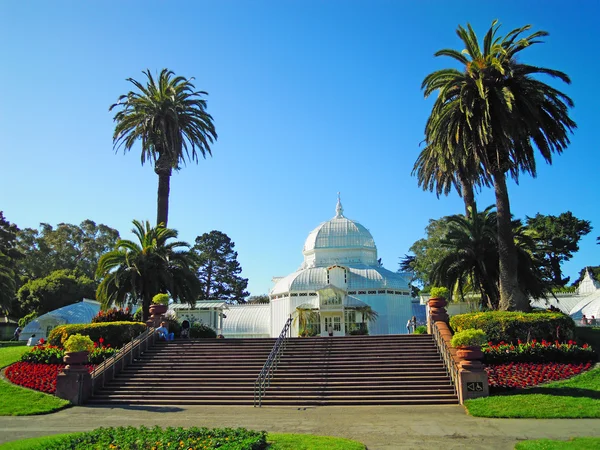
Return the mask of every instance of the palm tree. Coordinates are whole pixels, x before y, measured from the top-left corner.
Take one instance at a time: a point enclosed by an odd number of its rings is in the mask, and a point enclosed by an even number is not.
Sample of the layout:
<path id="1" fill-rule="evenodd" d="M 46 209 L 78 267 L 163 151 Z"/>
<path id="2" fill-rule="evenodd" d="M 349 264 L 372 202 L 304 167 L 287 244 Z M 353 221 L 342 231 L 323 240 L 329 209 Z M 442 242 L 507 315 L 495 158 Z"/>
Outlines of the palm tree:
<path id="1" fill-rule="evenodd" d="M 177 238 L 177 231 L 163 226 L 151 227 L 148 221 L 144 224 L 135 219 L 133 232 L 137 238 L 138 242 L 120 239 L 113 250 L 103 255 L 99 261 L 96 277 L 102 279 L 96 294 L 104 310 L 113 304 L 122 305 L 130 299 L 142 301 L 143 321 L 147 320 L 151 300 L 157 293 L 169 293 L 173 300 L 194 304 L 197 298 L 200 288 L 199 282 L 195 275 L 195 269 L 192 258 L 188 251 L 179 249 L 189 247 L 188 243 L 169 240 Z"/>
<path id="2" fill-rule="evenodd" d="M 521 171 L 536 177 L 535 146 L 546 162 L 551 163 L 553 153 L 560 154 L 569 144 L 568 134 L 576 128 L 576 123 L 569 118 L 568 109 L 574 105 L 569 96 L 532 77 L 541 73 L 570 84 L 570 78 L 563 72 L 521 63 L 516 58 L 519 53 L 530 46 L 542 42 L 539 38 L 549 35 L 543 30 L 524 36 L 530 25 L 510 31 L 505 37 L 497 36 L 499 25 L 495 20 L 484 37 L 482 49 L 471 26 L 457 28 L 457 34 L 467 48 L 461 52 L 450 49 L 437 51 L 436 56 L 448 56 L 463 65 L 463 70 L 445 69 L 431 73 L 423 80 L 422 87 L 426 97 L 439 90 L 426 129 L 426 144 L 448 142 L 448 149 L 462 148 L 459 154 L 469 154 L 468 160 L 485 170 L 481 173 L 471 173 L 483 181 L 493 183 L 496 197 L 501 309 L 529 310 L 529 302 L 519 286 L 518 273 L 518 257 L 512 233 L 510 205 L 506 182 L 507 173 L 516 181 Z"/>
<path id="3" fill-rule="evenodd" d="M 313 309 L 309 307 L 300 306 L 296 308 L 294 317 L 293 322 L 294 325 L 298 324 L 298 335 L 303 336 L 307 335 L 310 327 L 315 324 L 319 323 L 319 316 L 318 312 Z"/>
<path id="4" fill-rule="evenodd" d="M 189 160 L 198 162 L 198 152 L 205 158 L 207 153 L 212 155 L 210 146 L 217 138 L 212 116 L 206 112 L 206 100 L 202 97 L 209 94 L 203 91 L 196 91 L 190 79 L 178 76 L 173 78 L 174 72 L 163 68 L 156 82 L 148 69 L 144 73 L 148 79 L 147 86 L 131 78 L 127 79 L 139 90 L 119 97 L 118 102 L 110 106 L 110 111 L 117 107 L 122 108 L 113 116 L 116 123 L 113 139 L 115 151 L 124 146 L 124 152 L 129 151 L 137 140 L 141 140 L 142 148 L 141 159 L 142 165 L 149 159 L 154 165 L 154 169 L 159 178 L 157 208 L 157 225 L 162 223 L 166 226 L 168 222 L 170 179 L 173 169 L 179 169 L 181 164 Z"/>
<path id="5" fill-rule="evenodd" d="M 449 252 L 443 258 L 436 263 L 432 272 L 432 280 L 436 285 L 448 287 L 452 291 L 457 291 L 462 297 L 466 291 L 480 292 L 482 304 L 491 309 L 498 309 L 498 258 L 496 238 L 496 213 L 492 211 L 493 205 L 482 212 L 471 211 L 469 216 L 455 215 L 447 218 L 449 229 L 447 236 L 439 244 Z"/>

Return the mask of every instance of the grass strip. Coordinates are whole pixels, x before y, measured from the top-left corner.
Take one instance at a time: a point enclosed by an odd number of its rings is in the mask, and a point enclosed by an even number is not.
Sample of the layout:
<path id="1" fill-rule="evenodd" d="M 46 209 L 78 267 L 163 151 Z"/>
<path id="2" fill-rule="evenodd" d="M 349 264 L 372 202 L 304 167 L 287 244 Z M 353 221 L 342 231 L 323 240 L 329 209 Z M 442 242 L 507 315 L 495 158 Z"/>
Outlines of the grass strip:
<path id="1" fill-rule="evenodd" d="M 478 417 L 517 418 L 600 418 L 600 366 L 587 372 L 566 380 L 557 381 L 532 388 L 520 390 L 511 393 L 466 401 L 465 405 L 470 415 Z"/>
<path id="2" fill-rule="evenodd" d="M 517 444 L 515 448 L 517 450 L 594 450 L 600 450 L 600 438 L 596 437 L 582 437 L 580 438 L 574 438 L 568 441 L 561 441 L 545 439 L 524 441 Z"/>

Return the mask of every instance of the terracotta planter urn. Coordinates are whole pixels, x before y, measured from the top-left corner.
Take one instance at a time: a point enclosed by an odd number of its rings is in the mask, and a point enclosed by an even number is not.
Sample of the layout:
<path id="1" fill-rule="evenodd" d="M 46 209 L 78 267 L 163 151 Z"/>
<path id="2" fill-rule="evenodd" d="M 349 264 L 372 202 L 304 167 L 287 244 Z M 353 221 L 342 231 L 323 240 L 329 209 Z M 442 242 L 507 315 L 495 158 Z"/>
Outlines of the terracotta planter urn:
<path id="1" fill-rule="evenodd" d="M 152 304 L 149 309 L 151 315 L 154 316 L 159 316 L 165 314 L 167 311 L 168 307 L 167 305 L 159 304 Z"/>
<path id="2" fill-rule="evenodd" d="M 444 298 L 440 297 L 437 297 L 429 299 L 428 304 L 430 308 L 442 308 L 446 306 L 447 302 Z"/>
<path id="3" fill-rule="evenodd" d="M 463 347 L 458 347 L 456 351 L 456 355 L 460 362 L 459 364 L 462 369 L 472 371 L 479 371 L 483 370 L 483 366 L 482 361 L 484 356 L 480 346 L 467 346 Z"/>
<path id="4" fill-rule="evenodd" d="M 64 368 L 67 370 L 74 371 L 87 371 L 87 369 L 84 365 L 88 363 L 89 351 L 79 351 L 77 352 L 66 352 L 63 361 L 68 365 Z"/>
<path id="5" fill-rule="evenodd" d="M 449 317 L 445 308 L 447 301 L 443 298 L 437 297 L 435 298 L 431 298 L 428 302 L 430 313 L 431 319 L 435 322 L 441 321 L 442 322 L 448 323 Z"/>

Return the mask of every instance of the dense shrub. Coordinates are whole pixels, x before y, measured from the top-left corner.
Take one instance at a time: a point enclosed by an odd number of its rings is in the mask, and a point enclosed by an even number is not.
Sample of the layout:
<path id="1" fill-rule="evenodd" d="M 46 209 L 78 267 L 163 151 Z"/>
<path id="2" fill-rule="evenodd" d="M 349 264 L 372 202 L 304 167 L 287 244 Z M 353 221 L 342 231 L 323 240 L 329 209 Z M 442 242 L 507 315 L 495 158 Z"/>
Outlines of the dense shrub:
<path id="1" fill-rule="evenodd" d="M 140 306 L 139 308 L 137 308 L 133 316 L 133 321 L 140 322 L 142 322 L 143 316 L 143 310 Z"/>
<path id="2" fill-rule="evenodd" d="M 414 334 L 427 334 L 427 326 L 423 325 L 419 326 L 417 326 L 415 330 Z"/>
<path id="3" fill-rule="evenodd" d="M 105 311 L 101 311 L 92 319 L 92 323 L 117 322 L 133 322 L 134 320 L 133 316 L 128 308 L 122 309 L 112 308 Z"/>
<path id="4" fill-rule="evenodd" d="M 597 356 L 592 347 L 587 344 L 579 346 L 573 341 L 569 341 L 565 343 L 556 342 L 550 342 L 543 340 L 540 342 L 535 340 L 524 343 L 520 341 L 516 344 L 500 342 L 498 345 L 490 343 L 482 347 L 484 355 L 484 362 L 487 364 L 496 364 L 512 362 L 561 362 L 572 363 L 587 362 L 596 360 Z"/>
<path id="5" fill-rule="evenodd" d="M 204 324 L 198 323 L 193 323 L 190 329 L 190 338 L 216 338 L 217 335 L 214 329 Z"/>
<path id="6" fill-rule="evenodd" d="M 524 341 L 530 341 L 534 339 L 540 341 L 545 340 L 553 342 L 557 340 L 562 341 L 574 339 L 575 324 L 571 318 L 561 313 L 549 312 L 523 313 L 523 312 L 490 311 L 457 315 L 450 318 L 450 326 L 456 332 L 462 331 L 466 329 L 480 329 L 485 332 L 489 340 L 496 342 L 502 341 L 515 343 L 519 340 Z"/>
<path id="7" fill-rule="evenodd" d="M 63 358 L 65 353 L 64 349 L 59 347 L 47 344 L 49 345 L 41 345 L 33 347 L 30 351 L 24 353 L 21 357 L 21 362 L 26 362 L 40 364 L 63 364 Z M 89 364 L 98 364 L 115 354 L 117 350 L 111 347 L 104 346 L 101 344 L 95 343 L 95 347 L 90 353 L 88 357 Z"/>
<path id="8" fill-rule="evenodd" d="M 77 333 L 89 336 L 94 342 L 98 342 L 102 337 L 105 345 L 109 345 L 114 348 L 119 348 L 146 330 L 146 325 L 139 322 L 107 322 L 107 323 L 62 325 L 55 328 L 51 331 L 49 338 L 50 345 L 63 346 L 68 337 Z"/>
<path id="9" fill-rule="evenodd" d="M 597 354 L 600 359 L 600 351 L 598 351 L 600 348 L 600 327 L 576 327 L 575 336 L 577 341 L 581 343 L 586 343 L 590 345 L 597 350 Z"/>
<path id="10" fill-rule="evenodd" d="M 266 432 L 249 430 L 241 428 L 234 429 L 226 428 L 222 429 L 192 428 L 187 429 L 170 427 L 165 429 L 157 426 L 150 428 L 142 426 L 140 428 L 130 427 L 106 428 L 99 428 L 90 432 L 67 435 L 52 442 L 44 444 L 43 450 L 62 450 L 67 449 L 78 450 L 118 448 L 123 450 L 128 449 L 154 449 L 158 450 L 175 449 L 202 449 L 211 450 L 215 449 L 226 450 L 262 450 L 267 448 Z"/>

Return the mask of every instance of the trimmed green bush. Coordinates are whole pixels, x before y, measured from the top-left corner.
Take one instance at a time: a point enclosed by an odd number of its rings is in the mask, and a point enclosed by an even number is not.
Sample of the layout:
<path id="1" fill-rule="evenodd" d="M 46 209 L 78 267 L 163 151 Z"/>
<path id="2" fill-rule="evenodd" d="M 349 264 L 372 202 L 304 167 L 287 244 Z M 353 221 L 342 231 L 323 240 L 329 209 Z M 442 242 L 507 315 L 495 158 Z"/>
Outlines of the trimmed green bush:
<path id="1" fill-rule="evenodd" d="M 107 323 L 62 325 L 57 327 L 52 330 L 48 339 L 49 343 L 63 348 L 65 342 L 71 335 L 80 334 L 89 336 L 93 341 L 98 342 L 100 338 L 104 338 L 104 344 L 115 348 L 119 348 L 146 330 L 146 325 L 139 322 L 107 322 Z"/>
<path id="2" fill-rule="evenodd" d="M 440 298 L 449 299 L 450 295 L 450 291 L 445 287 L 437 287 L 435 286 L 430 288 L 430 298 Z"/>
<path id="3" fill-rule="evenodd" d="M 600 343 L 600 327 L 576 327 L 575 333 L 576 341 L 581 344 L 586 343 L 592 346 L 596 351 L 600 360 Z"/>
<path id="4" fill-rule="evenodd" d="M 450 326 L 456 333 L 468 329 L 480 329 L 484 331 L 490 341 L 495 342 L 503 341 L 515 343 L 519 340 L 526 342 L 535 339 L 539 341 L 544 340 L 553 342 L 557 340 L 562 341 L 574 339 L 575 323 L 571 318 L 561 313 L 551 312 L 541 312 L 531 313 L 500 311 L 488 311 L 456 315 L 450 318 Z"/>
<path id="5" fill-rule="evenodd" d="M 480 329 L 467 329 L 456 333 L 452 338 L 451 343 L 452 347 L 462 347 L 481 346 L 487 342 L 487 337 L 485 333 Z"/>
<path id="6" fill-rule="evenodd" d="M 415 330 L 414 334 L 427 334 L 427 326 L 423 325 L 419 326 L 417 326 Z"/>
<path id="7" fill-rule="evenodd" d="M 190 338 L 216 338 L 217 335 L 215 330 L 208 326 L 204 324 L 198 323 L 193 323 L 190 329 Z"/>

